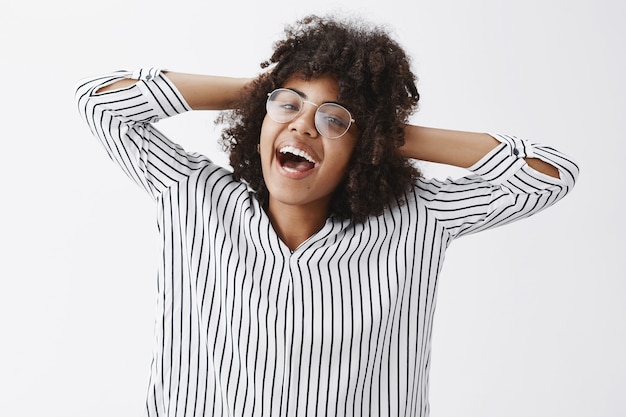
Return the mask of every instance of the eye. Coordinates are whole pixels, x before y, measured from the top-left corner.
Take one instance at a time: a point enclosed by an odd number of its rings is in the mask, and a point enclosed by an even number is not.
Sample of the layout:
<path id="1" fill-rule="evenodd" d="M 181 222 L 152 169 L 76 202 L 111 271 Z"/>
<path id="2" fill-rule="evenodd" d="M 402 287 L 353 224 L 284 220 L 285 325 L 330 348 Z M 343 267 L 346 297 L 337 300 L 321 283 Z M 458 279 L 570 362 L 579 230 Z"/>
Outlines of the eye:
<path id="1" fill-rule="evenodd" d="M 348 128 L 350 124 L 350 116 L 348 112 L 344 109 L 340 107 L 332 105 L 327 104 L 322 106 L 318 112 L 319 121 L 323 124 L 327 126 L 332 129 L 342 129 L 344 130 Z"/>
<path id="2" fill-rule="evenodd" d="M 280 108 L 284 111 L 289 111 L 298 112 L 300 109 L 298 104 L 291 102 L 285 102 L 283 103 L 278 103 Z"/>
<path id="3" fill-rule="evenodd" d="M 274 91 L 274 93 L 270 99 L 271 103 L 276 109 L 285 114 L 292 113 L 298 113 L 301 108 L 301 100 L 299 96 L 295 93 L 285 89 Z"/>
<path id="4" fill-rule="evenodd" d="M 326 117 L 327 123 L 332 124 L 344 129 L 347 128 L 347 124 L 345 121 L 338 118 L 331 116 Z"/>

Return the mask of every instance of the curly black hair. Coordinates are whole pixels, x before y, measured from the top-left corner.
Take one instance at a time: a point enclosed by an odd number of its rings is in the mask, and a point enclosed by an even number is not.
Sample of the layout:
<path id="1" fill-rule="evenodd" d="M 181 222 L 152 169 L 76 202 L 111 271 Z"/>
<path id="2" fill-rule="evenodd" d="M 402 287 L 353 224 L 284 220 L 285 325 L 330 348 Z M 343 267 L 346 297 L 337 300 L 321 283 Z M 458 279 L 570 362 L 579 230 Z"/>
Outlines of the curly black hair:
<path id="1" fill-rule="evenodd" d="M 285 38 L 274 45 L 273 56 L 260 67 L 275 66 L 252 81 L 243 92 L 234 110 L 220 114 L 218 122 L 226 125 L 220 141 L 229 154 L 235 180 L 243 179 L 254 189 L 261 204 L 266 206 L 269 194 L 263 178 L 260 158 L 257 149 L 264 117 L 267 93 L 283 86 L 287 79 L 296 74 L 306 80 L 329 75 L 337 79 L 339 86 L 339 100 L 348 104 L 358 127 L 360 135 L 345 175 L 333 195 L 330 210 L 333 216 L 361 221 L 369 216 L 381 214 L 386 206 L 393 201 L 401 201 L 406 190 L 414 184 L 420 173 L 409 160 L 399 155 L 396 149 L 404 144 L 404 125 L 415 110 L 419 99 L 415 75 L 411 72 L 409 59 L 404 51 L 383 28 L 360 21 L 336 19 L 311 15 L 285 28 Z"/>

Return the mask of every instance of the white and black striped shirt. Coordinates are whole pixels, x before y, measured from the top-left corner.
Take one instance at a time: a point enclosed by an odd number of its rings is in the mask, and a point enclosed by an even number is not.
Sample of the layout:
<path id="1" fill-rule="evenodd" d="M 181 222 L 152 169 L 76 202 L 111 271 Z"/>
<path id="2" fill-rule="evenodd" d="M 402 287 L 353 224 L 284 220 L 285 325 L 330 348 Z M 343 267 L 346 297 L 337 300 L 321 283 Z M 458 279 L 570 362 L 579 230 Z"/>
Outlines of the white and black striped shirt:
<path id="1" fill-rule="evenodd" d="M 165 137 L 150 123 L 191 109 L 171 82 L 156 69 L 132 72 L 121 71 L 83 81 L 77 88 L 76 98 L 81 115 L 104 146 L 110 157 L 157 202 L 162 257 L 158 269 L 158 311 L 154 350 L 145 415 L 152 417 L 251 416 L 429 416 L 428 395 L 431 338 L 438 279 L 447 246 L 457 237 L 527 217 L 555 203 L 573 187 L 579 169 L 570 159 L 554 149 L 508 136 L 496 136 L 502 143 L 470 169 L 474 174 L 454 181 L 421 180 L 407 194 L 405 205 L 392 202 L 384 214 L 361 223 L 329 218 L 322 229 L 292 252 L 281 242 L 247 184 L 233 180 L 229 171 L 214 164 L 203 155 L 188 153 Z M 537 157 L 559 168 L 561 180 L 536 172 L 525 163 L 524 157 Z M 122 78 L 141 79 L 135 86 L 96 95 L 96 89 Z"/>

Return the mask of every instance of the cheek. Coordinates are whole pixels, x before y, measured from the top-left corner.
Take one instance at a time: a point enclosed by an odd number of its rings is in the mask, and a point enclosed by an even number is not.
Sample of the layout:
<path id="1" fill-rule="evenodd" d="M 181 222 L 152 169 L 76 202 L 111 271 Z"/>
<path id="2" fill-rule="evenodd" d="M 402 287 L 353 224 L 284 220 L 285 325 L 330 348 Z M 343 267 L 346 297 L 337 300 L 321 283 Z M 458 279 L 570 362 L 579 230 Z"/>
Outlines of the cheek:
<path id="1" fill-rule="evenodd" d="M 273 144 L 273 143 L 281 129 L 283 125 L 277 123 L 273 121 L 266 115 L 261 126 L 260 139 L 261 146 L 264 146 L 264 144 Z"/>
<path id="2" fill-rule="evenodd" d="M 356 146 L 356 140 L 349 140 L 337 145 L 328 150 L 333 156 L 333 162 L 337 169 L 344 170 L 348 167 L 349 164 Z"/>
<path id="3" fill-rule="evenodd" d="M 260 148 L 262 155 L 264 149 L 271 146 L 273 142 L 272 138 L 273 136 L 271 127 L 271 123 L 267 123 L 267 116 L 263 122 L 261 129 L 260 136 Z"/>
<path id="4" fill-rule="evenodd" d="M 261 127 L 259 147 L 259 152 L 260 154 L 262 167 L 264 172 L 267 170 L 274 156 L 274 143 L 280 131 L 280 126 L 275 126 L 278 125 L 266 116 Z"/>

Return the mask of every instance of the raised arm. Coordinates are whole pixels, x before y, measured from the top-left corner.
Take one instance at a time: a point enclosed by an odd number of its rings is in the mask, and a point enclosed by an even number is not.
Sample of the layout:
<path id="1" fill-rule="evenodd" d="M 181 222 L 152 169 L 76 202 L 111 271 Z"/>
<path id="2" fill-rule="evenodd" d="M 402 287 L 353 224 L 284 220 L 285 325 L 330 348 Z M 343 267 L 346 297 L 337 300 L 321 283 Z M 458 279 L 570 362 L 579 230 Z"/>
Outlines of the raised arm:
<path id="1" fill-rule="evenodd" d="M 489 134 L 439 129 L 411 125 L 407 125 L 405 129 L 405 145 L 399 150 L 402 155 L 409 158 L 467 168 L 473 165 L 501 143 Z M 534 169 L 552 177 L 559 178 L 559 173 L 557 168 L 537 158 L 525 158 L 526 163 Z"/>
<path id="2" fill-rule="evenodd" d="M 461 178 L 448 178 L 444 180 L 433 180 L 423 179 L 419 181 L 418 188 L 421 198 L 451 235 L 456 237 L 509 223 L 532 215 L 550 206 L 565 196 L 574 187 L 579 171 L 577 164 L 568 156 L 549 146 L 513 136 L 496 134 L 492 135 L 412 126 L 405 126 L 406 144 L 398 151 L 406 157 L 467 168 L 471 172 Z"/>
<path id="3" fill-rule="evenodd" d="M 251 79 L 247 78 L 236 78 L 206 75 L 202 75 L 173 72 L 164 72 L 163 74 L 172 82 L 183 96 L 185 100 L 193 110 L 224 110 L 232 108 L 234 102 L 243 88 Z M 138 81 L 134 79 L 123 79 L 111 84 L 97 90 L 101 93 L 131 86 Z"/>
<path id="4" fill-rule="evenodd" d="M 215 110 L 232 108 L 233 103 L 248 80 L 244 79 L 173 73 L 166 74 L 155 68 L 143 68 L 134 71 L 122 70 L 81 80 L 76 87 L 76 102 L 78 111 L 93 133 L 102 143 L 111 159 L 118 164 L 129 177 L 155 198 L 171 186 L 186 178 L 192 173 L 212 163 L 209 159 L 201 155 L 186 152 L 181 146 L 171 141 L 155 127 L 154 122 L 194 109 L 206 109 Z"/>

